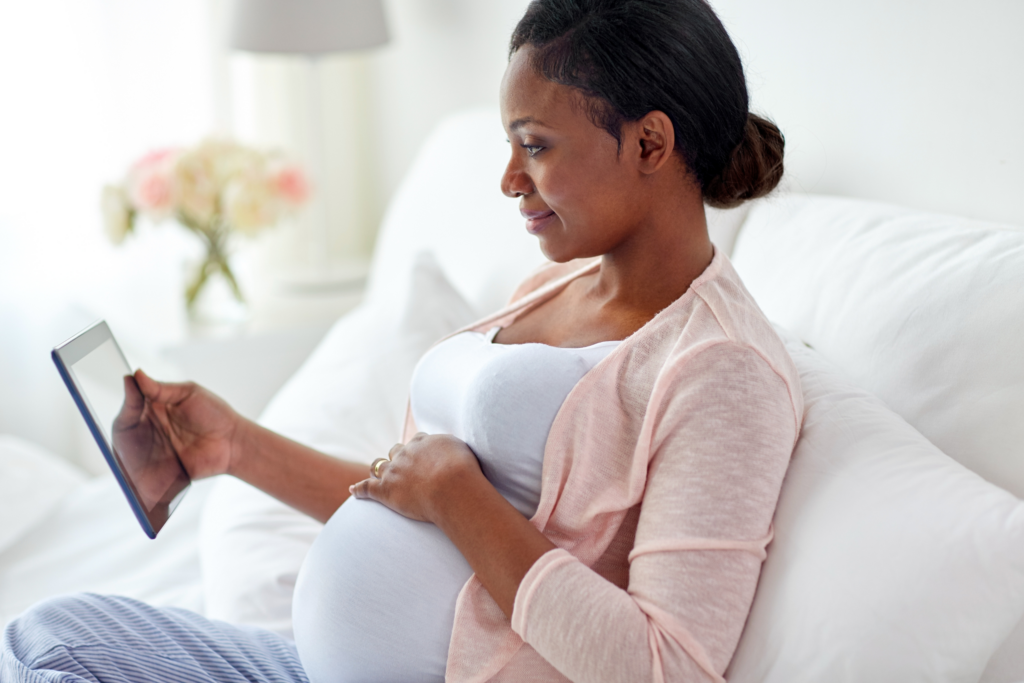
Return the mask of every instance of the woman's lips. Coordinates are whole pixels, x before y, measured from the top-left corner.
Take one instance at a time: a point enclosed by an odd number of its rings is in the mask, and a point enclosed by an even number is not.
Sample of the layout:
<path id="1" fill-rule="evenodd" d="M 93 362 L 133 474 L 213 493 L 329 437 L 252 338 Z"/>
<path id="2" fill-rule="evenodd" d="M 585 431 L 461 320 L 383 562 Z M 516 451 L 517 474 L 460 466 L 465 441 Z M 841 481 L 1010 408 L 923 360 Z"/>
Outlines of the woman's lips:
<path id="1" fill-rule="evenodd" d="M 555 213 L 549 210 L 545 211 L 531 211 L 521 210 L 521 214 L 526 220 L 526 228 L 532 234 L 536 234 L 545 228 L 555 217 Z"/>

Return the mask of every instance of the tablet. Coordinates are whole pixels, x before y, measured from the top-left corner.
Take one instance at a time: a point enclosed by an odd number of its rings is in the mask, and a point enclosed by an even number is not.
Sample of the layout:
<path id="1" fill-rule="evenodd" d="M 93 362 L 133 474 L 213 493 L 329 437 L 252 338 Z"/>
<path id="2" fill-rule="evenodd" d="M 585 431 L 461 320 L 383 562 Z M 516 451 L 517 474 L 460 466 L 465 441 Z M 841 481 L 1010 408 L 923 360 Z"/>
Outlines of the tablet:
<path id="1" fill-rule="evenodd" d="M 52 357 L 64 381 L 144 531 L 151 539 L 155 537 L 183 498 L 190 484 L 190 479 L 164 430 L 154 417 L 135 380 L 131 369 L 106 323 L 100 321 L 52 350 Z"/>

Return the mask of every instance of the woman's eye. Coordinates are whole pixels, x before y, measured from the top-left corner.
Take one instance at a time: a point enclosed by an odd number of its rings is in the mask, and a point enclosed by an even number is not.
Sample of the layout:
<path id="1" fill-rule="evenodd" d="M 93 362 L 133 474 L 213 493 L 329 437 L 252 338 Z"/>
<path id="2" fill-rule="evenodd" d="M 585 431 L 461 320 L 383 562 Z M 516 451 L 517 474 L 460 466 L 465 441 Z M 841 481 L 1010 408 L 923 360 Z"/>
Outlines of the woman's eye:
<path id="1" fill-rule="evenodd" d="M 545 149 L 541 146 L 529 145 L 521 145 L 527 152 L 530 157 L 534 156 L 542 150 Z"/>

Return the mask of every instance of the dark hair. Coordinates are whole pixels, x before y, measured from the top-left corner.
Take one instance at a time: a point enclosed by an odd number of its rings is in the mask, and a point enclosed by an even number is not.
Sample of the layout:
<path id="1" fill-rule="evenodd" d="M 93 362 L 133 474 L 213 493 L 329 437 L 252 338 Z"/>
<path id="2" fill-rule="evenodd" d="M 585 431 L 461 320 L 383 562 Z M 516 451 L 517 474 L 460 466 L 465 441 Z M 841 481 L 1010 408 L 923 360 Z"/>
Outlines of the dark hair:
<path id="1" fill-rule="evenodd" d="M 591 119 L 621 143 L 621 127 L 655 110 L 663 111 L 674 125 L 676 148 L 699 183 L 706 203 L 723 209 L 766 194 L 776 187 L 783 173 L 784 138 L 774 123 L 748 112 L 748 96 L 741 60 L 722 23 L 704 0 L 533 0 L 515 29 L 510 42 L 510 56 L 527 44 L 537 49 L 531 56 L 533 67 L 547 79 L 579 90 Z"/>

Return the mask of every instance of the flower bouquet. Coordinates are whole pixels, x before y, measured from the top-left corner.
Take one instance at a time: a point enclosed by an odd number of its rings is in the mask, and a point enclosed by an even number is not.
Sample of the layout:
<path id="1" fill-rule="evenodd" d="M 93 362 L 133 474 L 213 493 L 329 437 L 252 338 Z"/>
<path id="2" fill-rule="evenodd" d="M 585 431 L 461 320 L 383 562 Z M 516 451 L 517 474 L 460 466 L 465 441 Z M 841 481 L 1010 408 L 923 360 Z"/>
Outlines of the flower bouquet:
<path id="1" fill-rule="evenodd" d="M 244 297 L 229 263 L 228 241 L 234 232 L 249 236 L 278 223 L 282 217 L 300 207 L 309 198 L 309 182 L 301 168 L 280 155 L 264 153 L 226 140 L 208 140 L 193 148 L 156 150 L 144 156 L 131 166 L 122 183 L 103 187 L 102 204 L 106 232 L 113 243 L 120 243 L 135 229 L 138 217 L 143 216 L 156 223 L 172 219 L 198 236 L 206 247 L 206 256 L 187 284 L 185 295 L 187 310 L 193 316 L 198 297 L 211 278 L 219 274 L 226 280 L 236 300 L 244 304 Z"/>

